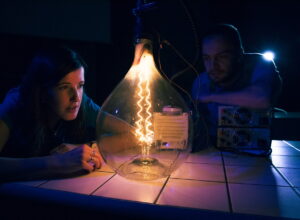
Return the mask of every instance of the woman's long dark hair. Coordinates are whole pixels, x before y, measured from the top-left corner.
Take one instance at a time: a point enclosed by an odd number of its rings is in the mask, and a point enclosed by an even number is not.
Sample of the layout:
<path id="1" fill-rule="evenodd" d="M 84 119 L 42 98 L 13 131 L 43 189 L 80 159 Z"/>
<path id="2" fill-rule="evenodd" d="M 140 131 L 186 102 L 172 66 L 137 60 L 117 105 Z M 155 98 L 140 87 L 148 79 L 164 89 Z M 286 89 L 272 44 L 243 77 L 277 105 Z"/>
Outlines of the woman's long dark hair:
<path id="1" fill-rule="evenodd" d="M 29 143 L 33 143 L 33 146 L 28 146 L 34 155 L 46 154 L 51 149 L 45 149 L 49 143 L 46 143 L 46 138 L 49 131 L 47 124 L 48 120 L 46 112 L 48 107 L 47 102 L 47 95 L 49 90 L 55 87 L 60 80 L 69 73 L 81 67 L 86 68 L 86 65 L 82 58 L 74 51 L 66 47 L 56 47 L 39 52 L 33 59 L 28 71 L 23 80 L 20 87 L 20 91 L 19 106 L 22 112 L 20 115 L 23 122 L 21 124 L 25 127 L 21 128 L 27 137 L 31 137 Z M 77 118 L 70 122 L 73 125 L 68 127 L 73 130 L 68 133 L 80 133 L 83 128 L 82 124 L 84 123 L 83 112 L 84 110 L 81 105 Z M 28 128 L 30 124 L 30 130 Z"/>

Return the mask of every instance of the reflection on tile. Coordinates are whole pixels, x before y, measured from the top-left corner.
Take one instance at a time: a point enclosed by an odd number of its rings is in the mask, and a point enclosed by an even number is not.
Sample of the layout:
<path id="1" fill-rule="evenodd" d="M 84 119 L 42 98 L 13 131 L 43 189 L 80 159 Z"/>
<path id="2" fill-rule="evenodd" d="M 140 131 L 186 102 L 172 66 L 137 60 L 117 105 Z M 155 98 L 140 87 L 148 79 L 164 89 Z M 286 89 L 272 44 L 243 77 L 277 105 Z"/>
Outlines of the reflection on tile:
<path id="1" fill-rule="evenodd" d="M 300 156 L 300 150 L 297 150 L 297 148 L 291 146 L 291 144 L 284 141 L 274 141 L 273 139 L 272 144 L 272 155 L 283 155 L 296 156 Z"/>
<path id="2" fill-rule="evenodd" d="M 171 176 L 171 178 L 192 179 L 197 180 L 218 181 L 224 182 L 225 180 L 223 168 L 224 167 L 220 165 L 210 164 L 203 164 L 187 163 L 183 163 L 180 168 L 174 172 Z"/>
<path id="3" fill-rule="evenodd" d="M 300 151 L 299 151 L 294 148 L 290 146 L 274 146 L 276 147 L 272 147 L 272 155 L 276 155 L 289 156 L 300 156 Z"/>
<path id="4" fill-rule="evenodd" d="M 193 153 L 190 154 L 186 161 L 186 162 L 199 163 L 219 164 L 223 164 L 222 163 L 221 153 L 215 149 L 213 148 L 210 148 L 203 150 L 199 152 Z"/>
<path id="5" fill-rule="evenodd" d="M 156 198 L 161 190 L 166 180 L 166 178 L 161 179 L 153 181 L 135 181 L 126 179 L 119 175 L 115 175 L 109 182 L 105 184 L 95 192 L 94 191 L 93 195 L 114 198 L 129 200 L 144 202 L 153 203 Z"/>
<path id="6" fill-rule="evenodd" d="M 270 165 L 268 166 L 226 166 L 226 171 L 228 182 L 233 183 L 244 183 L 253 184 L 272 185 L 285 186 L 289 186 L 289 185 L 276 170 L 276 169 Z"/>
<path id="7" fill-rule="evenodd" d="M 103 162 L 103 163 L 100 169 L 95 170 L 97 171 L 110 172 L 114 172 L 114 170 L 110 168 L 107 164 Z"/>
<path id="8" fill-rule="evenodd" d="M 281 168 L 278 168 L 281 173 L 287 178 L 294 187 L 300 187 L 300 169 Z"/>
<path id="9" fill-rule="evenodd" d="M 267 157 L 250 156 L 238 154 L 227 152 L 222 152 L 224 160 L 225 165 L 233 165 L 252 166 L 263 166 L 270 165 L 271 163 L 269 158 Z"/>
<path id="10" fill-rule="evenodd" d="M 296 148 L 300 150 L 300 141 L 284 141 L 290 144 Z"/>
<path id="11" fill-rule="evenodd" d="M 230 193 L 232 202 L 233 212 L 242 213 L 246 213 L 259 215 L 276 216 L 294 218 L 300 218 L 300 198 L 290 187 L 270 186 L 256 185 L 234 184 L 229 184 Z"/>
<path id="12" fill-rule="evenodd" d="M 106 181 L 114 174 L 110 173 L 98 172 L 93 172 L 91 173 L 83 176 L 72 178 L 64 179 L 52 180 L 40 186 L 43 188 L 61 190 L 78 193 L 85 194 L 90 194 Z"/>
<path id="13" fill-rule="evenodd" d="M 157 204 L 179 206 L 195 208 L 204 209 L 225 211 L 229 211 L 228 199 L 226 190 L 226 186 L 224 183 L 214 182 L 195 181 L 189 180 L 174 179 L 170 179 L 167 184 L 164 190 L 160 196 Z"/>
<path id="14" fill-rule="evenodd" d="M 279 140 L 272 140 L 271 145 L 272 149 L 274 147 L 281 147 L 290 146 L 288 144 L 283 141 Z"/>
<path id="15" fill-rule="evenodd" d="M 16 182 L 14 183 L 30 186 L 37 187 L 42 184 L 47 182 L 47 180 L 37 180 L 35 181 L 22 181 Z"/>
<path id="16" fill-rule="evenodd" d="M 294 168 L 300 168 L 300 156 L 285 156 L 271 155 L 273 165 L 277 167 Z"/>
<path id="17" fill-rule="evenodd" d="M 300 188 L 293 188 L 298 192 L 299 198 L 300 196 Z"/>

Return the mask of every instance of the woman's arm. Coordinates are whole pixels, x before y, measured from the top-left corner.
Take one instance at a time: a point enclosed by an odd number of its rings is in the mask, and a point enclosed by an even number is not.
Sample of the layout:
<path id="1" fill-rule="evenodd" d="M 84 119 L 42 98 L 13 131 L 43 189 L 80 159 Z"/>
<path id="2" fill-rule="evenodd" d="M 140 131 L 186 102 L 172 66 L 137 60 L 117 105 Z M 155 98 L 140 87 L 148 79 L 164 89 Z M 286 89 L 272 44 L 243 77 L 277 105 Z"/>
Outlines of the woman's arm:
<path id="1" fill-rule="evenodd" d="M 107 113 L 103 113 L 102 117 L 103 117 L 102 133 L 101 137 L 98 137 L 97 143 L 100 148 L 101 145 L 102 150 L 98 149 L 104 154 L 108 153 L 114 153 L 118 152 L 120 153 L 125 150 L 139 146 L 138 145 L 138 141 L 136 136 L 135 135 L 135 127 L 123 120 L 112 115 Z"/>
<path id="2" fill-rule="evenodd" d="M 65 175 L 80 172 L 84 170 L 90 172 L 94 170 L 94 168 L 100 168 L 101 164 L 101 158 L 99 153 L 94 151 L 92 148 L 85 144 L 84 144 L 72 150 L 62 154 L 57 154 L 43 157 L 25 158 L 14 158 L 0 157 L 0 181 L 7 181 L 46 178 Z M 4 147 L 8 139 L 10 131 L 6 124 L 0 119 L 0 152 Z M 93 164 L 89 162 L 91 162 L 91 156 Z M 92 165 L 95 164 L 95 167 Z"/>
<path id="3" fill-rule="evenodd" d="M 135 129 L 132 125 L 121 119 L 113 115 L 106 113 L 103 112 L 102 114 L 103 114 L 102 116 L 104 119 L 102 128 L 104 132 L 106 132 L 110 133 L 110 132 L 119 134 L 122 133 L 133 132 Z"/>
<path id="4" fill-rule="evenodd" d="M 1 181 L 26 180 L 51 178 L 56 177 L 61 177 L 85 171 L 89 172 L 94 171 L 95 168 L 101 168 L 101 158 L 98 152 L 94 153 L 92 148 L 85 144 L 68 152 L 61 154 L 57 154 L 43 157 L 25 158 L 12 158 L 0 157 L 0 176 Z"/>

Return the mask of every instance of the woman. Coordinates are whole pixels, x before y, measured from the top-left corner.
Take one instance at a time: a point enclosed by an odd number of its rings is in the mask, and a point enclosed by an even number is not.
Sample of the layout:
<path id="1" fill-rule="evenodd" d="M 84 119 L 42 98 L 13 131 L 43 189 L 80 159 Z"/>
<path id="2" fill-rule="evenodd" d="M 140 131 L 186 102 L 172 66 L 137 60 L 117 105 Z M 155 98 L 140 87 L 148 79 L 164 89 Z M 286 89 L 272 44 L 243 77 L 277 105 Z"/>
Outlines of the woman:
<path id="1" fill-rule="evenodd" d="M 0 106 L 0 179 L 3 181 L 21 179 L 28 179 L 45 178 L 70 174 L 86 171 L 90 172 L 101 166 L 101 158 L 99 153 L 91 148 L 87 143 L 91 143 L 95 138 L 95 133 L 96 119 L 99 108 L 92 100 L 85 95 L 83 89 L 85 80 L 84 78 L 85 64 L 78 54 L 71 50 L 63 47 L 53 49 L 40 53 L 34 58 L 27 74 L 19 87 L 11 90 L 7 95 L 4 101 Z"/>

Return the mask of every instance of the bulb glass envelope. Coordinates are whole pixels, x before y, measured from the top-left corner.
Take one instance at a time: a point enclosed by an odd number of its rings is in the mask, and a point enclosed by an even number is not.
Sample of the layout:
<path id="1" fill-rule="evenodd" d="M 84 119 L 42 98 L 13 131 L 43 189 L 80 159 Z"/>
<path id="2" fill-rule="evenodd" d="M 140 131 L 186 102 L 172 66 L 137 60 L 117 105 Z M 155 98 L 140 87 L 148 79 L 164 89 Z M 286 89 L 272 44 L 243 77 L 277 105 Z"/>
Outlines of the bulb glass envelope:
<path id="1" fill-rule="evenodd" d="M 129 71 L 103 104 L 97 119 L 97 142 L 101 153 L 106 163 L 120 175 L 127 178 L 137 180 L 152 180 L 165 177 L 171 174 L 186 158 L 191 149 L 192 131 L 192 123 L 188 107 L 185 102 L 176 90 L 162 77 L 157 69 L 153 58 L 151 41 L 143 39 L 136 45 L 134 61 Z"/>

